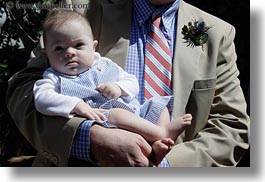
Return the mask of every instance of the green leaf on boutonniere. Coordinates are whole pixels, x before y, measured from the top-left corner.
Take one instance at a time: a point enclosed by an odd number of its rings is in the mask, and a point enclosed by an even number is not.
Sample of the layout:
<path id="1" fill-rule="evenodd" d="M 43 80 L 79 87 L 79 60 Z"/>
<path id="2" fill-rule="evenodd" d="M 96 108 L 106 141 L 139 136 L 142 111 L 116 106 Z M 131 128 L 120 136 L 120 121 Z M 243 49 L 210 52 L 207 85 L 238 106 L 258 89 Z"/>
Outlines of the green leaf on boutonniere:
<path id="1" fill-rule="evenodd" d="M 204 21 L 199 20 L 199 21 L 194 20 L 196 21 L 192 22 L 189 22 L 188 25 L 184 25 L 182 28 L 182 32 L 180 32 L 184 35 L 183 39 L 186 41 L 183 43 L 187 43 L 187 47 L 190 46 L 190 47 L 201 46 L 202 48 L 202 50 L 204 50 L 204 46 L 203 46 L 208 40 L 208 35 L 207 31 L 212 27 L 206 27 Z"/>

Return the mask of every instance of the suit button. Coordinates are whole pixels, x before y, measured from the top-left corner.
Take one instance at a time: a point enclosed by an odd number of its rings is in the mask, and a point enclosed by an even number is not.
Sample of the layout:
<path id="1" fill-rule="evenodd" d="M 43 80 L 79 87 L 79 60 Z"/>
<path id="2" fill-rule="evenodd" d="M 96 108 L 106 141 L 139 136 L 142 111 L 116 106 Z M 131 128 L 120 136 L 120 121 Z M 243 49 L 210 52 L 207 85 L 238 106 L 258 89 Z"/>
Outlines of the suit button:
<path id="1" fill-rule="evenodd" d="M 48 152 L 45 152 L 44 150 L 43 155 L 44 157 L 49 158 L 49 156 Z"/>
<path id="2" fill-rule="evenodd" d="M 56 163 L 57 165 L 58 161 L 57 157 L 52 157 L 51 160 L 55 165 Z"/>

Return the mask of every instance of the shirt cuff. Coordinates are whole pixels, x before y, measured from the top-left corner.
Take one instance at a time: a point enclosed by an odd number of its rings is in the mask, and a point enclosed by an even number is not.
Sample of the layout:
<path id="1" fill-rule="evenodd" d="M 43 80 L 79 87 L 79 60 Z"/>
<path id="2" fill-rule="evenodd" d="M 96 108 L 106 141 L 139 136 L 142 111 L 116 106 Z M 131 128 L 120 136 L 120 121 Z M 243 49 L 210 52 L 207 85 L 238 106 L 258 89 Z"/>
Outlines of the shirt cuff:
<path id="1" fill-rule="evenodd" d="M 79 127 L 75 136 L 75 137 L 71 150 L 71 155 L 72 157 L 77 159 L 86 161 L 93 162 L 90 156 L 90 130 L 91 126 L 95 123 L 98 123 L 94 120 L 85 120 Z"/>
<path id="2" fill-rule="evenodd" d="M 161 162 L 158 167 L 170 167 L 169 164 L 168 160 L 165 158 L 161 161 Z"/>

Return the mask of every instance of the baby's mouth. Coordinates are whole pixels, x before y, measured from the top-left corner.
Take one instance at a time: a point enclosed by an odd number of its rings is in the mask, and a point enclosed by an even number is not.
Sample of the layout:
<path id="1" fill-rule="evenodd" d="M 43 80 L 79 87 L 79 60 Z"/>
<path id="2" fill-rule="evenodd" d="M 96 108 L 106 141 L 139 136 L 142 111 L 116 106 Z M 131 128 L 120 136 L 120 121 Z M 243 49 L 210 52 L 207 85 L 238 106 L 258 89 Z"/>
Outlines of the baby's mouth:
<path id="1" fill-rule="evenodd" d="M 66 66 L 72 66 L 70 67 L 74 66 L 77 66 L 79 64 L 78 61 L 70 60 L 72 61 L 68 61 L 66 64 Z"/>

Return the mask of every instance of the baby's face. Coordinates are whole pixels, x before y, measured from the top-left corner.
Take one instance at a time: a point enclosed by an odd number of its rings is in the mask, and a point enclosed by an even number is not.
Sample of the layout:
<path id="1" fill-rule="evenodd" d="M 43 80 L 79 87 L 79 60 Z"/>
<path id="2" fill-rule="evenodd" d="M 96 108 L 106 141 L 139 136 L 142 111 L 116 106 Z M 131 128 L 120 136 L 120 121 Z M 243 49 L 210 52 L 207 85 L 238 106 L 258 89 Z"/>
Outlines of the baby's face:
<path id="1" fill-rule="evenodd" d="M 93 63 L 94 59 L 94 55 L 96 44 L 97 46 L 97 41 L 93 41 L 91 33 L 85 25 L 78 21 L 69 21 L 62 26 L 56 29 L 50 30 L 47 33 L 46 43 L 45 45 L 46 53 L 49 59 L 51 67 L 55 70 L 61 73 L 68 75 L 77 75 L 89 69 Z"/>

